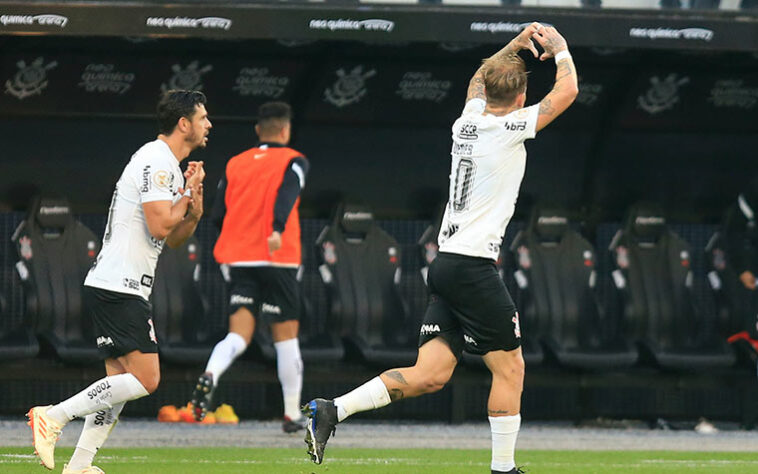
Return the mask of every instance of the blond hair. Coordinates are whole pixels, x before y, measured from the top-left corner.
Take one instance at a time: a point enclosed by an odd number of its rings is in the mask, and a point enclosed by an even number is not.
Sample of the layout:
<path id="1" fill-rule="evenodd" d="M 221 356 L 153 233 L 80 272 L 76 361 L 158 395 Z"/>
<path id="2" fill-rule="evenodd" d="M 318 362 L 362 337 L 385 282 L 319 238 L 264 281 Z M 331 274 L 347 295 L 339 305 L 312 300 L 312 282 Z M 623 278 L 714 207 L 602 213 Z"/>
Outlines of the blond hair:
<path id="1" fill-rule="evenodd" d="M 485 87 L 485 91 L 488 103 L 492 103 L 496 105 L 507 106 L 512 104 L 518 95 L 525 92 L 527 84 L 527 75 L 525 63 L 521 57 L 515 54 L 501 56 L 494 56 L 483 61 L 483 75 Z"/>

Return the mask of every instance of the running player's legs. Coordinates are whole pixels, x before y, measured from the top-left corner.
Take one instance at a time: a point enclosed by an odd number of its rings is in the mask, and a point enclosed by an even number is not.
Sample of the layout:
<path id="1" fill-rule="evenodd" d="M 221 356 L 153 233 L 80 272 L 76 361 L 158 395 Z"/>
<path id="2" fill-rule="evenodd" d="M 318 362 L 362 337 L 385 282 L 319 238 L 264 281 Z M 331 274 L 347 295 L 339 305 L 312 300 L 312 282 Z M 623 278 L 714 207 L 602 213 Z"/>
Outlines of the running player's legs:
<path id="1" fill-rule="evenodd" d="M 44 465 L 50 469 L 54 468 L 54 449 L 57 435 L 68 422 L 77 417 L 86 417 L 85 427 L 80 440 L 81 448 L 75 462 L 81 465 L 90 464 L 96 448 L 104 442 L 113 425 L 103 432 L 99 428 L 97 416 L 109 415 L 114 422 L 125 402 L 146 396 L 157 388 L 160 377 L 156 342 L 150 316 L 150 305 L 140 298 L 85 287 L 84 296 L 92 315 L 100 352 L 106 354 L 106 376 L 70 398 L 50 407 L 33 407 L 29 413 L 30 423 L 33 429 L 35 449 Z"/>
<path id="2" fill-rule="evenodd" d="M 207 363 L 205 372 L 199 376 L 192 394 L 190 402 L 193 408 L 193 415 L 197 421 L 202 421 L 211 407 L 213 392 L 223 374 L 240 355 L 244 353 L 253 337 L 255 327 L 254 308 L 260 305 L 261 288 L 255 274 L 256 268 L 242 267 L 222 267 L 222 272 L 229 285 L 229 331 L 225 338 L 220 341 L 215 345 Z"/>
<path id="3" fill-rule="evenodd" d="M 262 268 L 261 276 L 267 281 L 261 306 L 261 317 L 266 318 L 269 323 L 277 360 L 277 373 L 282 389 L 284 412 L 283 430 L 288 433 L 293 433 L 302 429 L 304 425 L 303 419 L 300 409 L 300 399 L 302 390 L 303 364 L 298 340 L 300 303 L 300 289 L 296 276 L 297 270 L 286 268 Z"/>

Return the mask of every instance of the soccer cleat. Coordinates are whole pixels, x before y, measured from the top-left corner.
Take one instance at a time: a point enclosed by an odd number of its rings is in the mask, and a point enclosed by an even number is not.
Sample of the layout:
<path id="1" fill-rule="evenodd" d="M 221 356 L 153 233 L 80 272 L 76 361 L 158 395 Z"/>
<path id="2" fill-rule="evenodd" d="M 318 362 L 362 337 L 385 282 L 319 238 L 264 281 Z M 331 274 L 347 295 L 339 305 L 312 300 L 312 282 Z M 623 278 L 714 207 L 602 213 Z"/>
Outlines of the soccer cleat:
<path id="1" fill-rule="evenodd" d="M 239 419 L 234 411 L 233 407 L 227 404 L 221 404 L 214 413 L 217 423 L 226 424 L 235 424 L 239 423 Z"/>
<path id="2" fill-rule="evenodd" d="M 517 467 L 514 467 L 514 468 L 506 472 L 501 471 L 491 470 L 491 474 L 525 474 L 526 471 L 524 471 Z"/>
<path id="3" fill-rule="evenodd" d="M 285 433 L 295 433 L 305 428 L 307 418 L 302 416 L 298 420 L 293 420 L 287 416 L 284 416 L 282 428 Z"/>
<path id="4" fill-rule="evenodd" d="M 46 415 L 48 410 L 53 405 L 32 407 L 27 414 L 29 420 L 27 424 L 31 427 L 33 434 L 33 442 L 35 453 L 39 458 L 42 465 L 51 470 L 55 468 L 54 453 L 55 445 L 61 433 L 63 427 Z"/>
<path id="5" fill-rule="evenodd" d="M 304 415 L 310 419 L 306 421 L 306 427 L 305 441 L 308 446 L 307 453 L 311 456 L 311 460 L 317 464 L 321 464 L 323 460 L 323 456 L 326 444 L 330 436 L 336 433 L 336 424 L 338 423 L 337 410 L 333 400 L 328 400 L 317 398 L 304 405 L 301 410 Z"/>
<path id="6" fill-rule="evenodd" d="M 199 377 L 195 388 L 192 395 L 191 404 L 193 408 L 193 414 L 196 421 L 202 421 L 209 410 L 211 405 L 213 392 L 214 390 L 213 377 L 211 373 L 204 373 Z"/>
<path id="7" fill-rule="evenodd" d="M 103 470 L 96 466 L 90 466 L 84 469 L 80 470 L 73 470 L 69 469 L 67 464 L 63 464 L 65 465 L 61 474 L 106 474 Z"/>

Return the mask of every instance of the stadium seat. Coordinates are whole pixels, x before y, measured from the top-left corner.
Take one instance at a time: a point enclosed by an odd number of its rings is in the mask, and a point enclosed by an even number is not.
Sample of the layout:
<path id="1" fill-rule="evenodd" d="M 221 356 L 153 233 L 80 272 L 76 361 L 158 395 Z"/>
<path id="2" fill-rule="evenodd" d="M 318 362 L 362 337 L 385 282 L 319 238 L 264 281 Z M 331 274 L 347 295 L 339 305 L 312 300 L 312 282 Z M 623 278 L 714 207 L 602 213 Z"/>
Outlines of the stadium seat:
<path id="1" fill-rule="evenodd" d="M 385 366 L 410 364 L 415 360 L 418 327 L 409 327 L 406 307 L 398 288 L 400 280 L 400 249 L 396 240 L 375 224 L 372 212 L 366 206 L 348 205 L 339 205 L 332 223 L 325 227 L 316 242 L 319 273 L 327 289 L 328 309 L 327 328 L 340 334 L 346 344 L 346 354 L 348 358 L 355 356 L 370 364 Z"/>
<path id="2" fill-rule="evenodd" d="M 172 249 L 165 245 L 156 266 L 155 281 L 151 297 L 154 323 L 161 357 L 165 361 L 176 364 L 195 364 L 206 362 L 217 339 L 218 334 L 208 334 L 208 305 L 200 288 L 200 272 L 201 250 L 198 240 L 193 236 L 179 248 Z"/>
<path id="3" fill-rule="evenodd" d="M 514 277 L 517 284 L 516 296 L 526 334 L 536 334 L 548 354 L 562 366 L 585 369 L 604 369 L 628 367 L 637 361 L 637 351 L 623 339 L 618 336 L 616 323 L 599 306 L 595 289 L 598 276 L 596 268 L 596 253 L 594 247 L 575 230 L 570 227 L 567 213 L 563 210 L 535 205 L 527 227 L 517 234 L 509 249 L 516 266 Z"/>
<path id="4" fill-rule="evenodd" d="M 99 243 L 91 230 L 73 218 L 67 199 L 38 198 L 33 201 L 29 214 L 16 230 L 12 238 L 19 256 L 16 268 L 24 289 L 25 309 L 25 319 L 38 335 L 50 344 L 64 362 L 78 363 L 94 362 L 99 361 L 90 313 L 83 307 L 82 284 L 99 251 Z"/>
<path id="5" fill-rule="evenodd" d="M 6 324 L 10 317 L 7 301 L 4 295 L 0 294 L 0 360 L 6 360 L 32 357 L 36 356 L 39 350 L 38 342 L 33 333 L 32 328 L 25 323 L 16 325 Z"/>
<path id="6" fill-rule="evenodd" d="M 613 238 L 609 248 L 616 264 L 612 274 L 619 297 L 626 335 L 640 346 L 641 355 L 653 359 L 661 368 L 679 370 L 701 370 L 710 368 L 731 366 L 735 361 L 735 356 L 724 340 L 712 332 L 707 315 L 693 304 L 692 288 L 694 276 L 691 267 L 691 252 L 689 244 L 668 228 L 662 209 L 658 205 L 641 203 L 630 207 L 624 225 Z"/>
<path id="7" fill-rule="evenodd" d="M 738 353 L 746 360 L 754 359 L 758 354 L 758 336 L 758 291 L 752 291 L 744 287 L 733 267 L 729 264 L 728 253 L 728 248 L 721 232 L 716 232 L 710 240 L 705 250 L 708 269 L 708 279 L 716 304 L 719 335 L 729 340 L 738 349 Z"/>

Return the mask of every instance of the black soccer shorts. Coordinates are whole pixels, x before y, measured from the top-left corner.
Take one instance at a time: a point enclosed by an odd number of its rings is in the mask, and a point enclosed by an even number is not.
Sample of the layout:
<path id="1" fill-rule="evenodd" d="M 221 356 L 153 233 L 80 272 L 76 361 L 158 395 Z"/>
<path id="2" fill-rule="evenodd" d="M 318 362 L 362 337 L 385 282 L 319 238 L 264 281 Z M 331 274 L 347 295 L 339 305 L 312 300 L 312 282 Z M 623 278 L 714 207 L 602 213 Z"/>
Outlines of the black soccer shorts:
<path id="1" fill-rule="evenodd" d="M 492 260 L 481 258 L 440 252 L 430 266 L 427 279 L 430 295 L 428 306 L 420 329 L 419 347 L 439 335 L 449 344 L 455 356 L 459 359 L 463 350 L 476 355 L 483 355 L 490 351 L 501 350 L 510 351 L 520 347 L 521 337 L 517 310 Z"/>
<path id="2" fill-rule="evenodd" d="M 135 350 L 145 353 L 158 353 L 158 345 L 152 318 L 152 305 L 139 296 L 111 291 L 92 287 L 84 286 L 83 292 L 85 305 L 90 311 L 95 331 L 96 342 L 101 359 L 117 358 Z"/>
<path id="3" fill-rule="evenodd" d="M 257 267 L 229 267 L 229 310 L 231 315 L 243 306 L 256 316 L 261 315 L 267 317 L 270 322 L 282 322 L 290 320 L 299 320 L 300 312 L 300 288 L 297 278 L 297 269 L 263 266 Z"/>

